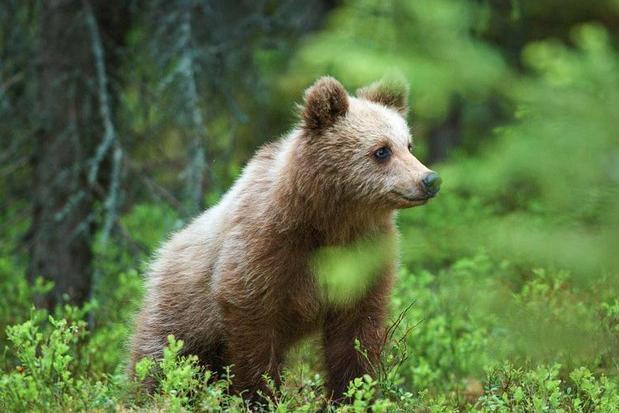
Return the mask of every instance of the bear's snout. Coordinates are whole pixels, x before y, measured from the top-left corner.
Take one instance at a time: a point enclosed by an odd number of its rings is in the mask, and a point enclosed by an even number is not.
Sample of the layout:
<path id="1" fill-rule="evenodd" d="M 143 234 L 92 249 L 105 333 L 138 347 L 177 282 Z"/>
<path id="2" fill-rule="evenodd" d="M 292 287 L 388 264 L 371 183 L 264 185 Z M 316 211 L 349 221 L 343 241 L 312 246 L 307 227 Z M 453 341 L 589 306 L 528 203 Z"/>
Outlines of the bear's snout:
<path id="1" fill-rule="evenodd" d="M 427 197 L 431 198 L 437 195 L 440 190 L 441 182 L 442 184 L 442 179 L 437 173 L 432 171 L 427 174 L 422 180 L 422 184 L 423 190 Z"/>

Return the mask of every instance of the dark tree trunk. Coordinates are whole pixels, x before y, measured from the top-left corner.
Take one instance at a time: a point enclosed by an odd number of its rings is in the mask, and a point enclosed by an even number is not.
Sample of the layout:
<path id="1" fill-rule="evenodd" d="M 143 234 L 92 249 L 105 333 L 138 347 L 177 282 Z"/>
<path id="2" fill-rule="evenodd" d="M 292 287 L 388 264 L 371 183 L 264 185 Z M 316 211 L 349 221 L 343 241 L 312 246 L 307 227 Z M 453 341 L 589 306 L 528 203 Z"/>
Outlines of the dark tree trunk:
<path id="1" fill-rule="evenodd" d="M 93 156 L 102 139 L 103 131 L 97 98 L 97 86 L 91 35 L 86 24 L 84 2 L 75 0 L 45 0 L 41 15 L 41 36 L 38 56 L 40 101 L 41 134 L 35 138 L 34 154 L 33 210 L 30 279 L 41 276 L 55 283 L 51 295 L 42 298 L 39 304 L 50 307 L 61 301 L 65 293 L 71 303 L 82 303 L 87 299 L 91 288 L 93 251 L 92 242 L 95 225 L 95 194 L 103 190 L 106 174 L 104 161 L 94 182 L 89 182 L 88 174 L 92 167 Z M 103 36 L 114 41 L 123 37 L 128 27 L 127 18 L 118 19 L 104 1 L 100 7 L 93 6 L 105 26 L 100 28 Z M 107 53 L 106 66 L 113 65 L 116 53 Z M 112 1 L 110 7 L 124 2 Z"/>
<path id="2" fill-rule="evenodd" d="M 446 159 L 450 152 L 460 145 L 461 137 L 461 120 L 462 114 L 461 105 L 456 101 L 452 106 L 447 117 L 442 123 L 435 127 L 430 131 L 429 142 L 429 151 L 428 162 L 431 164 Z"/>
<path id="3" fill-rule="evenodd" d="M 48 307 L 60 301 L 63 294 L 68 294 L 70 301 L 80 303 L 86 299 L 90 290 L 92 251 L 91 243 L 93 227 L 91 216 L 94 201 L 85 180 L 85 167 L 94 142 L 92 122 L 93 102 L 91 88 L 87 83 L 93 76 L 92 54 L 89 48 L 88 38 L 81 12 L 81 2 L 72 0 L 50 0 L 43 3 L 39 60 L 40 115 L 42 119 L 42 134 L 37 137 L 34 149 L 34 215 L 32 225 L 31 277 L 41 276 L 54 282 L 53 292 L 40 303 Z"/>

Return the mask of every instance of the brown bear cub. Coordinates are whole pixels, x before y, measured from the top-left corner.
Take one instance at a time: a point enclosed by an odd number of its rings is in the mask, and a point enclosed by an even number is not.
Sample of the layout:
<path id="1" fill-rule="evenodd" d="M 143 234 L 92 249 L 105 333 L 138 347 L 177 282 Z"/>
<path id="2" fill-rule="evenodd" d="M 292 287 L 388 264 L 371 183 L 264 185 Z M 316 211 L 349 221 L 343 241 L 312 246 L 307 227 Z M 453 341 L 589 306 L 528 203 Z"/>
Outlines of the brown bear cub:
<path id="1" fill-rule="evenodd" d="M 392 250 L 397 248 L 397 231 L 394 224 L 395 210 L 424 204 L 438 192 L 441 179 L 411 154 L 411 137 L 406 121 L 408 88 L 401 82 L 377 82 L 350 96 L 336 79 L 324 76 L 306 91 L 299 124 L 286 136 L 261 148 L 250 161 L 237 181 L 216 206 L 206 211 L 162 246 L 150 268 L 146 294 L 131 345 L 130 369 L 143 357 L 161 358 L 169 334 L 184 341 L 185 354 L 195 354 L 204 366 L 217 371 L 230 364 L 235 389 L 250 399 L 256 398 L 257 390 L 265 390 L 263 374 L 268 374 L 278 385 L 280 368 L 287 350 L 301 338 L 316 331 L 322 332 L 328 392 L 335 400 L 341 397 L 351 379 L 372 372 L 372 365 L 378 361 L 384 340 L 386 310 L 397 264 L 396 253 L 389 254 L 377 265 L 369 265 L 372 275 L 358 278 L 363 287 L 349 291 L 343 288 L 333 294 L 325 294 L 323 285 L 316 273 L 315 255 L 325 248 L 353 248 L 366 240 L 383 240 Z M 367 353 L 366 358 L 355 349 L 356 338 Z"/>

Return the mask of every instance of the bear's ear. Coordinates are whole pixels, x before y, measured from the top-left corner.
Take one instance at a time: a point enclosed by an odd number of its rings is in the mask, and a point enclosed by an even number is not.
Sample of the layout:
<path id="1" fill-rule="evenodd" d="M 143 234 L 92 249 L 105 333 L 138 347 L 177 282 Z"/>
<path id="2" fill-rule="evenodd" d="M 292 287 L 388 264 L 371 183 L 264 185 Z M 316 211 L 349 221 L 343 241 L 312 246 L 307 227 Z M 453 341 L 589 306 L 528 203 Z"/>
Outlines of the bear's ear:
<path id="1" fill-rule="evenodd" d="M 356 96 L 360 98 L 381 104 L 396 110 L 404 117 L 408 115 L 408 103 L 409 87 L 407 81 L 402 77 L 394 77 L 396 78 L 385 79 L 375 82 L 365 87 L 361 88 L 356 91 Z"/>
<path id="2" fill-rule="evenodd" d="M 339 81 L 332 77 L 325 76 L 320 78 L 309 88 L 305 91 L 304 98 L 304 104 L 301 109 L 301 115 L 305 128 L 312 130 L 319 130 L 333 125 L 339 117 L 343 116 L 348 110 L 349 105 L 347 92 Z"/>

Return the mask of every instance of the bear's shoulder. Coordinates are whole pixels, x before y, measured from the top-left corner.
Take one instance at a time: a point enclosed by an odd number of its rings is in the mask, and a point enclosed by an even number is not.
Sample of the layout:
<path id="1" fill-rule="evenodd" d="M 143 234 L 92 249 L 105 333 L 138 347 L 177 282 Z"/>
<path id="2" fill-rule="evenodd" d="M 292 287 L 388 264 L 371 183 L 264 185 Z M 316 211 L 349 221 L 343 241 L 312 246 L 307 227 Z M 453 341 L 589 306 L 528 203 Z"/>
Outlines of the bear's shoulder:
<path id="1" fill-rule="evenodd" d="M 282 147 L 281 139 L 277 141 L 269 142 L 262 145 L 256 152 L 253 158 L 254 160 L 265 161 L 272 161 L 276 159 Z"/>

